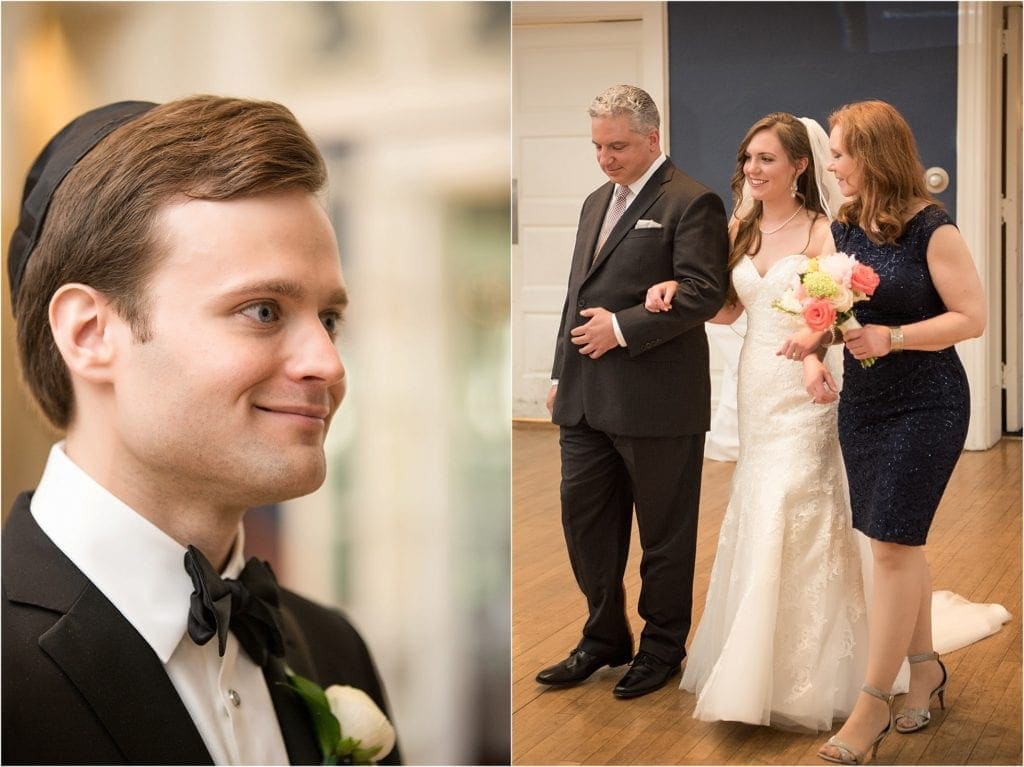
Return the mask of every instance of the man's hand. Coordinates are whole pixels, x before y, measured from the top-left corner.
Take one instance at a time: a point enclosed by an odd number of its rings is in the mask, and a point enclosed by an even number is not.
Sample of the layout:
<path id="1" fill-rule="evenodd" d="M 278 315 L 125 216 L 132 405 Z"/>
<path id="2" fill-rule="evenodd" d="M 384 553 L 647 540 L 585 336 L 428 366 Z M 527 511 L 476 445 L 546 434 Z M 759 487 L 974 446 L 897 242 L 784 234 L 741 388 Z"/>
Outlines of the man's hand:
<path id="1" fill-rule="evenodd" d="M 546 407 L 550 415 L 553 415 L 553 409 L 558 386 L 557 384 L 553 384 L 550 388 L 546 400 Z"/>
<path id="2" fill-rule="evenodd" d="M 580 353 L 588 356 L 592 359 L 597 359 L 610 350 L 619 346 L 612 325 L 612 313 L 601 307 L 584 309 L 580 312 L 581 316 L 589 318 L 588 322 L 571 330 L 572 343 L 578 347 Z"/>

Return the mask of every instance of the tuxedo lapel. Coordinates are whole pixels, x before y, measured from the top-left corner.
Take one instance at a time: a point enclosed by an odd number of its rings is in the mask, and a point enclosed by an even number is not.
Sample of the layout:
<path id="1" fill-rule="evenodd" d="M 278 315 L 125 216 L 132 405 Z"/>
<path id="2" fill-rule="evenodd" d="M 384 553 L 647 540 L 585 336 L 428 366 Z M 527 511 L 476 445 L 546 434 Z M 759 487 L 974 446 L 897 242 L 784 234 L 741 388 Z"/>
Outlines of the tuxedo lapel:
<path id="1" fill-rule="evenodd" d="M 128 763 L 213 764 L 211 756 L 161 663 L 149 646 L 102 594 L 90 583 L 70 611 L 40 638 L 40 645 L 83 695 L 124 753 Z M 131 680 L 128 692 L 112 680 Z"/>
<path id="2" fill-rule="evenodd" d="M 213 764 L 212 758 L 160 661 L 146 642 L 93 584 L 43 533 L 29 512 L 29 494 L 19 497 L 4 529 L 3 566 L 4 587 L 9 600 L 42 607 L 62 616 L 38 639 L 39 645 L 87 702 L 130 763 Z M 113 680 L 131 680 L 128 689 Z"/>
<path id="3" fill-rule="evenodd" d="M 289 687 L 285 671 L 285 663 L 298 675 L 315 680 L 315 672 L 311 656 L 302 636 L 297 622 L 290 612 L 283 608 L 280 613 L 286 653 L 285 662 L 273 657 L 263 670 L 266 681 L 285 743 L 290 763 L 294 765 L 307 764 L 322 764 L 323 759 L 317 739 L 311 715 L 299 695 Z"/>
<path id="4" fill-rule="evenodd" d="M 668 159 L 654 172 L 637 197 L 629 206 L 611 231 L 601 250 L 594 259 L 592 268 L 596 268 L 605 261 L 618 244 L 663 193 L 663 186 L 671 177 L 673 167 Z"/>

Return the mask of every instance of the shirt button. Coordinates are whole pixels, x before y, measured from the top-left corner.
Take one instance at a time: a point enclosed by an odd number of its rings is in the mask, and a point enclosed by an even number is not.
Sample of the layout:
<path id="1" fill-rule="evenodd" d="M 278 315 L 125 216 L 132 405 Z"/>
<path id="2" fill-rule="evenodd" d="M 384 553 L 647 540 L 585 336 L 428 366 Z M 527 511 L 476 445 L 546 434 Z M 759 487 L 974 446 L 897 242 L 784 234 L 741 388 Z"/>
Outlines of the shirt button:
<path id="1" fill-rule="evenodd" d="M 233 689 L 229 689 L 227 692 L 227 697 L 234 707 L 238 708 L 241 703 L 241 699 L 239 694 Z"/>

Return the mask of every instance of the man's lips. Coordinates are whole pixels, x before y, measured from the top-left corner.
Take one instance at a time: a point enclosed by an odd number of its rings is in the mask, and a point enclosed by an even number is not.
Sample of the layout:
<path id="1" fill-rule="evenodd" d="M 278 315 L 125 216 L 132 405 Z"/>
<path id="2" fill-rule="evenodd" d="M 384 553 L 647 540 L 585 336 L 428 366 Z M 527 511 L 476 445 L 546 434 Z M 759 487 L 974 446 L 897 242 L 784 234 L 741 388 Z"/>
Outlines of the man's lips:
<path id="1" fill-rule="evenodd" d="M 272 413 L 284 415 L 300 416 L 311 419 L 326 420 L 330 413 L 330 409 L 320 405 L 288 404 L 268 404 L 264 405 L 255 405 L 256 409 Z"/>

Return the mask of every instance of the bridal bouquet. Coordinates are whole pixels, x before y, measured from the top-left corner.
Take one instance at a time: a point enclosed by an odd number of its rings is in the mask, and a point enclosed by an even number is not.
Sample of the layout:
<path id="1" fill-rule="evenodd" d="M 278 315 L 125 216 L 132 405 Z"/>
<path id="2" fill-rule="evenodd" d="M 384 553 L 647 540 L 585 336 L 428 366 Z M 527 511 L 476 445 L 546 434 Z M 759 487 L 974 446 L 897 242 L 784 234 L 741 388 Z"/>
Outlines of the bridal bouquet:
<path id="1" fill-rule="evenodd" d="M 847 330 L 861 327 L 854 316 L 853 305 L 858 302 L 868 300 L 874 293 L 880 281 L 878 275 L 871 267 L 857 261 L 854 256 L 843 253 L 836 253 L 806 260 L 799 269 L 792 285 L 771 305 L 777 309 L 800 317 L 811 330 L 820 331 L 831 329 Z M 869 367 L 875 363 L 876 358 L 866 358 L 860 362 L 863 367 Z"/>

